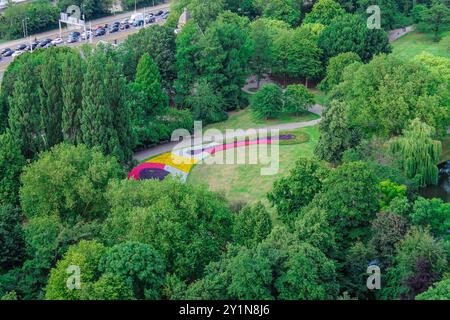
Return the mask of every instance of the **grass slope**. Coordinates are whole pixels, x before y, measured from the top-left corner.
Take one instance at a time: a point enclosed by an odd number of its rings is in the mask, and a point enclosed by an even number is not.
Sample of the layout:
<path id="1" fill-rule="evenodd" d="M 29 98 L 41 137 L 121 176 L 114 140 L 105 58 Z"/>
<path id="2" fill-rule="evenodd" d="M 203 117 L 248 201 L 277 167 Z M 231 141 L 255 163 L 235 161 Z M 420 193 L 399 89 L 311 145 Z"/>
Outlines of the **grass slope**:
<path id="1" fill-rule="evenodd" d="M 210 124 L 203 129 L 217 129 L 223 132 L 227 129 L 242 129 L 244 130 L 252 128 L 262 128 L 274 125 L 297 122 L 304 122 L 314 120 L 319 118 L 319 116 L 315 114 L 309 112 L 297 116 L 295 115 L 283 114 L 275 119 L 270 119 L 268 120 L 255 117 L 249 107 L 243 110 L 231 113 L 228 120 L 218 123 Z"/>
<path id="2" fill-rule="evenodd" d="M 398 57 L 405 60 L 409 60 L 422 53 L 423 52 L 427 52 L 432 54 L 436 56 L 440 56 L 450 58 L 450 31 L 444 33 L 440 42 L 434 42 L 433 37 L 431 33 L 422 33 L 415 31 L 404 36 L 397 40 L 392 44 L 393 48 L 393 54 Z"/>
<path id="3" fill-rule="evenodd" d="M 260 172 L 261 168 L 267 167 L 267 165 L 258 164 L 256 165 L 247 164 L 221 165 L 198 164 L 192 170 L 188 178 L 188 183 L 199 184 L 206 184 L 210 190 L 223 193 L 230 201 L 234 202 L 241 201 L 246 202 L 265 201 L 267 192 L 271 191 L 274 181 L 287 174 L 297 160 L 301 157 L 311 157 L 319 136 L 318 126 L 298 129 L 293 133 L 306 133 L 311 137 L 306 143 L 291 145 L 280 145 L 279 150 L 279 171 L 277 175 L 262 176 Z M 238 151 L 243 154 L 243 147 L 232 150 L 227 150 L 225 156 L 230 157 Z M 245 154 L 248 154 L 249 150 L 255 151 L 254 147 L 247 148 Z M 216 156 L 223 156 L 223 151 Z"/>

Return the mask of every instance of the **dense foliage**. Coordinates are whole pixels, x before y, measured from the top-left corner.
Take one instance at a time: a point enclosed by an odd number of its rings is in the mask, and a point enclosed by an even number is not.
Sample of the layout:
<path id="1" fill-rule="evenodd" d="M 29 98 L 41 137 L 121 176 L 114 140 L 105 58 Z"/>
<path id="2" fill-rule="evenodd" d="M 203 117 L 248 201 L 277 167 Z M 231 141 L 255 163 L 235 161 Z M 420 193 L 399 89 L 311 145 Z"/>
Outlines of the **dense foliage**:
<path id="1" fill-rule="evenodd" d="M 448 21 L 447 1 L 400 1 L 194 0 L 173 1 L 167 25 L 148 27 L 129 37 L 116 48 L 107 46 L 37 50 L 17 57 L 4 73 L 0 96 L 0 299 L 118 300 L 123 299 L 267 299 L 312 300 L 341 299 L 449 299 L 450 208 L 447 202 L 419 197 L 419 187 L 436 183 L 441 144 L 450 120 L 449 59 L 424 53 L 407 62 L 392 56 L 386 30 L 416 22 L 438 38 Z M 174 129 L 192 129 L 194 119 L 212 123 L 227 119 L 228 112 L 248 105 L 261 121 L 281 115 L 301 115 L 317 102 L 309 87 L 318 83 L 327 95 L 318 134 L 313 131 L 310 142 L 315 147 L 314 158 L 306 154 L 274 183 L 264 202 L 231 204 L 223 195 L 176 179 L 138 181 L 125 179 L 125 173 L 133 163 L 133 152 L 169 140 Z M 21 19 L 29 17 L 29 33 L 52 27 L 55 7 L 39 0 L 30 4 L 9 6 L 0 19 L 0 34 L 4 39 L 21 36 Z M 111 1 L 79 0 L 88 19 L 108 13 Z M 382 31 L 366 28 L 366 7 L 376 2 L 383 12 Z M 368 266 L 381 267 L 382 289 L 367 290 Z M 186 6 L 192 17 L 181 31 L 173 32 L 179 15 Z M 122 2 L 127 9 L 150 4 L 148 0 Z M 256 86 L 255 93 L 242 91 L 250 75 Z M 70 3 L 64 0 L 57 3 L 63 11 Z M 275 83 L 259 85 L 269 76 Z"/>

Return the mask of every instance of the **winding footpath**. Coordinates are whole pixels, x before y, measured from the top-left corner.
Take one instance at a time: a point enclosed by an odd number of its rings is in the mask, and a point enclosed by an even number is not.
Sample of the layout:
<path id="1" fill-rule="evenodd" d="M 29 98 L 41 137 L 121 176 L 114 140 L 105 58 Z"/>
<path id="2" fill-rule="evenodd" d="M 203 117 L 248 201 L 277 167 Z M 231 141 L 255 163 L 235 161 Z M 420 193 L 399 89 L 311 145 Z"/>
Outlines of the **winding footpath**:
<path id="1" fill-rule="evenodd" d="M 171 142 L 163 144 L 141 151 L 135 153 L 133 158 L 139 162 L 141 162 L 147 159 L 166 153 L 173 151 L 181 142 Z M 203 143 L 203 141 L 210 141 L 217 140 L 221 138 L 225 140 L 236 138 L 245 137 L 247 134 L 246 130 L 238 130 L 240 131 L 232 130 L 236 131 L 231 134 L 217 135 L 204 135 L 203 138 L 196 138 L 189 136 L 184 137 L 183 141 L 189 141 L 193 138 L 193 145 L 199 145 Z M 257 130 L 275 130 L 286 131 L 293 130 L 304 127 L 314 126 L 320 123 L 321 118 L 310 121 L 287 123 L 275 125 L 270 126 L 261 128 L 254 128 Z M 316 104 L 309 111 L 318 115 L 321 116 L 324 107 L 320 105 Z"/>
<path id="2" fill-rule="evenodd" d="M 163 144 L 141 151 L 134 153 L 134 159 L 140 162 L 153 157 L 173 151 L 181 142 L 171 142 Z M 297 122 L 274 125 L 257 129 L 261 129 L 272 130 L 277 129 L 281 131 L 285 131 L 294 130 L 299 128 L 313 126 L 319 124 L 321 120 L 321 118 L 315 120 L 304 122 Z M 409 33 L 414 31 L 414 26 L 409 26 L 407 27 L 389 31 L 389 41 L 392 42 Z M 256 79 L 253 77 L 248 80 L 247 84 L 243 87 L 243 91 L 253 95 L 255 93 L 249 90 L 256 86 Z M 232 139 L 246 136 L 246 132 L 236 132 L 232 134 L 226 134 L 221 137 L 225 139 Z M 309 111 L 321 116 L 324 107 L 316 103 Z M 203 140 L 208 141 L 214 140 L 214 136 L 205 135 L 202 139 L 193 139 L 194 141 L 193 145 L 199 145 L 203 143 Z M 260 85 L 273 82 L 268 77 L 264 77 L 261 81 Z M 192 136 L 186 136 L 183 140 L 189 142 Z"/>
<path id="3" fill-rule="evenodd" d="M 406 27 L 397 29 L 389 31 L 389 42 L 391 43 L 395 41 L 401 37 L 413 31 L 414 31 L 414 26 L 408 26 Z"/>

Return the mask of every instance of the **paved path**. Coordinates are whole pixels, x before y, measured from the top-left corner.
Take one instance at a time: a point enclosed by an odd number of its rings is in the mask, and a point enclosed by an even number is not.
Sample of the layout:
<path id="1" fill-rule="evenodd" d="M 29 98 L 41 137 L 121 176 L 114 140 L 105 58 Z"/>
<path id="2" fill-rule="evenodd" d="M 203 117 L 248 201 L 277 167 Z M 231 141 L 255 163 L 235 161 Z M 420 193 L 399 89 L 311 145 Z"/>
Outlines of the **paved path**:
<path id="1" fill-rule="evenodd" d="M 179 146 L 180 142 L 171 142 L 156 146 L 146 150 L 140 151 L 135 153 L 133 158 L 140 162 L 152 157 L 165 153 L 169 152 L 173 150 L 178 146 Z M 321 118 L 315 120 L 304 122 L 299 122 L 289 123 L 274 125 L 263 128 L 257 128 L 257 129 L 275 130 L 277 129 L 281 131 L 294 130 L 299 128 L 313 126 L 319 124 L 321 120 Z M 221 138 L 224 140 L 236 138 L 244 137 L 248 135 L 245 131 L 237 131 L 230 134 L 226 134 L 222 136 L 215 135 L 209 136 L 208 135 L 201 138 L 194 138 L 194 145 L 198 145 L 205 141 L 219 140 Z M 321 115 L 323 110 L 323 106 L 316 104 L 309 110 L 316 114 Z M 192 136 L 188 136 L 183 139 L 186 143 L 185 147 L 190 145 L 190 141 L 192 138 Z"/>
<path id="2" fill-rule="evenodd" d="M 391 42 L 391 43 L 395 41 L 401 37 L 413 31 L 414 31 L 414 26 L 408 26 L 408 27 L 396 29 L 389 32 L 389 42 Z"/>

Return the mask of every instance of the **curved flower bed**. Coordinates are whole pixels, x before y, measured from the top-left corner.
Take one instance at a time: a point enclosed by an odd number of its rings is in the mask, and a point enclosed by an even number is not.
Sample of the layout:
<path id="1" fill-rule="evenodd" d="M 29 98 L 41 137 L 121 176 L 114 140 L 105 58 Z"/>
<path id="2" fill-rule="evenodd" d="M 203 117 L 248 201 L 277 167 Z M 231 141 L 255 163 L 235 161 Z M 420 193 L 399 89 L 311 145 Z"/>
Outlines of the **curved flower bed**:
<path id="1" fill-rule="evenodd" d="M 270 137 L 265 139 L 259 139 L 243 141 L 225 144 L 211 143 L 172 151 L 172 152 L 162 154 L 149 160 L 137 166 L 129 173 L 128 178 L 137 180 L 154 179 L 162 180 L 169 174 L 185 182 L 193 166 L 200 161 L 218 152 L 240 147 L 263 144 L 270 144 L 272 140 Z M 291 135 L 283 135 L 279 137 L 279 140 L 286 140 L 295 139 L 295 135 L 289 134 Z"/>

